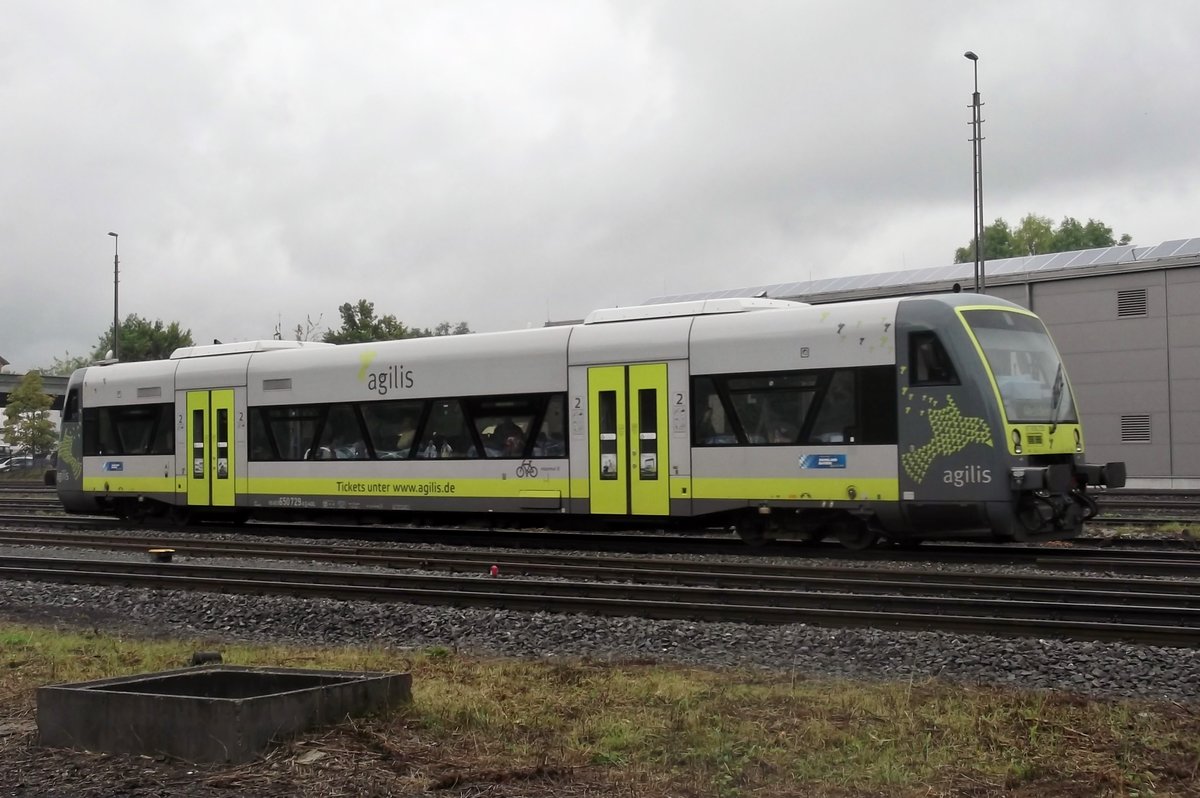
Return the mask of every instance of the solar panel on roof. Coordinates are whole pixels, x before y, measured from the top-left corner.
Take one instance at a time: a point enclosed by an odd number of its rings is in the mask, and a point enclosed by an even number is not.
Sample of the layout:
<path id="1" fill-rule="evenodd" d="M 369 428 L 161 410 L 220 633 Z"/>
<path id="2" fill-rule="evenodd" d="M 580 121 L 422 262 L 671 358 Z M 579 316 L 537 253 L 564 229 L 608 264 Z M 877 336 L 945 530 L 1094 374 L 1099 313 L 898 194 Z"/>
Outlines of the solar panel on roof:
<path id="1" fill-rule="evenodd" d="M 1193 238 L 1186 241 L 1184 245 L 1180 247 L 1180 249 L 1175 252 L 1175 256 L 1183 256 L 1200 254 L 1200 238 Z"/>
<path id="2" fill-rule="evenodd" d="M 1060 268 L 1071 260 L 1076 257 L 1077 252 L 1064 252 L 1060 253 L 1055 253 L 1048 256 L 1037 256 L 1040 257 L 1046 257 L 1045 261 L 1038 264 L 1035 270 L 1042 271 Z"/>
<path id="3" fill-rule="evenodd" d="M 1011 274 L 1022 270 L 1024 258 L 1012 258 L 995 261 L 985 265 L 985 275 L 990 275 Z"/>
<path id="4" fill-rule="evenodd" d="M 1120 261 L 1121 257 L 1127 253 L 1128 247 L 1120 246 L 1114 246 L 1105 249 L 1095 261 L 1093 261 L 1093 265 L 1098 265 L 1116 263 Z"/>
<path id="5" fill-rule="evenodd" d="M 1170 257 L 1186 243 L 1187 239 L 1180 239 L 1160 243 L 1144 255 L 1144 258 L 1149 259 Z"/>
<path id="6" fill-rule="evenodd" d="M 807 289 L 809 283 L 794 282 L 779 285 L 776 290 L 772 295 L 785 296 L 792 296 L 804 293 Z"/>
<path id="7" fill-rule="evenodd" d="M 930 268 L 924 268 L 906 272 L 892 272 L 888 273 L 889 281 L 884 285 L 902 285 L 906 283 L 916 283 L 933 280 L 933 275 L 938 270 Z"/>
<path id="8" fill-rule="evenodd" d="M 950 265 L 933 268 L 928 270 L 928 276 L 926 279 L 930 281 L 952 281 L 958 279 L 960 270 L 957 265 Z"/>
<path id="9" fill-rule="evenodd" d="M 823 279 L 654 297 L 642 304 L 654 304 L 722 298 L 752 297 L 765 291 L 769 298 L 803 298 L 833 294 L 852 290 L 883 291 L 891 287 L 902 290 L 945 281 L 958 281 L 967 290 L 974 275 L 974 262 L 951 265 L 833 277 Z M 1116 245 L 1111 247 L 995 260 L 984 264 L 985 276 L 1008 276 L 1087 266 L 1114 265 L 1162 258 L 1200 255 L 1200 238 L 1174 240 L 1147 246 Z"/>
<path id="10" fill-rule="evenodd" d="M 889 280 L 894 277 L 894 273 L 873 273 L 875 274 L 864 275 L 864 281 L 858 286 L 861 288 L 866 288 L 886 286 L 892 284 Z"/>
<path id="11" fill-rule="evenodd" d="M 1085 265 L 1084 259 L 1089 251 L 1086 250 L 1069 253 L 1069 254 L 1073 255 L 1058 266 L 1062 268 L 1073 268 Z"/>
<path id="12" fill-rule="evenodd" d="M 1099 248 L 1081 252 L 1079 257 L 1071 264 L 1075 266 L 1093 265 L 1103 256 L 1108 252 L 1109 248 Z"/>

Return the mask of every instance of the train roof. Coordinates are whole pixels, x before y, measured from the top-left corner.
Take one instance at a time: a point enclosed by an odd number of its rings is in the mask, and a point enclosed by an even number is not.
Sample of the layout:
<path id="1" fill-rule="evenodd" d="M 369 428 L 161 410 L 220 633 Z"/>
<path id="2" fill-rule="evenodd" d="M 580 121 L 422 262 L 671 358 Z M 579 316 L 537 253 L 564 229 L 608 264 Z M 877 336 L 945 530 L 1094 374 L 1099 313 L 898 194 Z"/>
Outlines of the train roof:
<path id="1" fill-rule="evenodd" d="M 336 345 L 323 342 L 279 340 L 272 339 L 225 343 L 177 348 L 169 357 L 173 360 L 234 354 L 239 354 L 307 348 L 322 348 Z"/>
<path id="2" fill-rule="evenodd" d="M 738 313 L 762 310 L 791 309 L 807 306 L 806 303 L 785 300 L 750 297 L 739 297 L 622 307 L 594 310 L 584 319 L 583 324 L 593 324 L 659 318 L 702 315 L 722 313 Z"/>

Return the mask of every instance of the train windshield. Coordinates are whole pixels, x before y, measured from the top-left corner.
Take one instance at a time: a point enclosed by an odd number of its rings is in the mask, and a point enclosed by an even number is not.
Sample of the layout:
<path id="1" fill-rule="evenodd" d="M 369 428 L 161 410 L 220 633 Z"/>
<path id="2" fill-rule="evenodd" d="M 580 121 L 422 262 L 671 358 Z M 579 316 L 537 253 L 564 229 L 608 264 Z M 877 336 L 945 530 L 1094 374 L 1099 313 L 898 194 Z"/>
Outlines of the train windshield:
<path id="1" fill-rule="evenodd" d="M 1009 310 L 965 310 L 962 314 L 983 350 L 998 387 L 1009 423 L 1078 423 L 1077 412 L 1059 355 L 1042 322 L 1033 316 Z"/>

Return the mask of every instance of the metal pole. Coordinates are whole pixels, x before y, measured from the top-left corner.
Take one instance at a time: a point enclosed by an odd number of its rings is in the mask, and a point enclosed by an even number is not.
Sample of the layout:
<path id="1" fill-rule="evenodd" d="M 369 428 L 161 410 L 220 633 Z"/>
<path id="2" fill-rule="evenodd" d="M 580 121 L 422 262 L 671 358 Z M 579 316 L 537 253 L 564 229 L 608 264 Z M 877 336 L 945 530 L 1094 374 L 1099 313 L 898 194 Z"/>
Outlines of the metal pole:
<path id="1" fill-rule="evenodd" d="M 973 51 L 968 51 L 963 55 L 973 62 L 974 82 L 974 89 L 972 97 L 972 117 L 974 216 L 973 224 L 975 231 L 975 289 L 978 294 L 986 291 L 985 263 L 986 256 L 983 251 L 983 239 L 985 226 L 983 204 L 982 151 L 982 142 L 981 127 L 982 123 L 980 93 L 978 87 L 978 57 Z"/>
<path id="2" fill-rule="evenodd" d="M 113 232 L 107 233 L 114 238 L 114 300 L 112 346 L 113 358 L 115 360 L 119 359 L 119 318 L 118 314 L 119 256 L 119 237 L 117 233 Z"/>

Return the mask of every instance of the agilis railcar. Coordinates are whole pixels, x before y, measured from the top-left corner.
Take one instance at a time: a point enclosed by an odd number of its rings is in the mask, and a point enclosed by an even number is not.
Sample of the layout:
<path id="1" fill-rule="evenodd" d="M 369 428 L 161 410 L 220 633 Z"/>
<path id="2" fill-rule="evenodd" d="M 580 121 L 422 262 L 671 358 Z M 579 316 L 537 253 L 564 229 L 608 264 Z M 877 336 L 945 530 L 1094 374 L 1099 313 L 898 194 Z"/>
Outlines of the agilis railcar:
<path id="1" fill-rule="evenodd" d="M 71 375 L 64 407 L 57 487 L 67 511 L 183 521 L 352 517 L 367 521 L 488 519 L 541 526 L 597 523 L 662 527 L 728 526 L 753 544 L 776 537 L 834 538 L 855 549 L 885 539 L 969 538 L 1018 541 L 1074 537 L 1097 508 L 1089 490 L 1124 485 L 1123 463 L 1087 464 L 1075 397 L 1055 346 L 1038 316 L 1003 299 L 964 293 L 815 305 L 767 299 L 722 299 L 595 311 L 579 325 L 350 345 L 266 341 L 181 348 L 167 360 L 90 366 Z"/>

